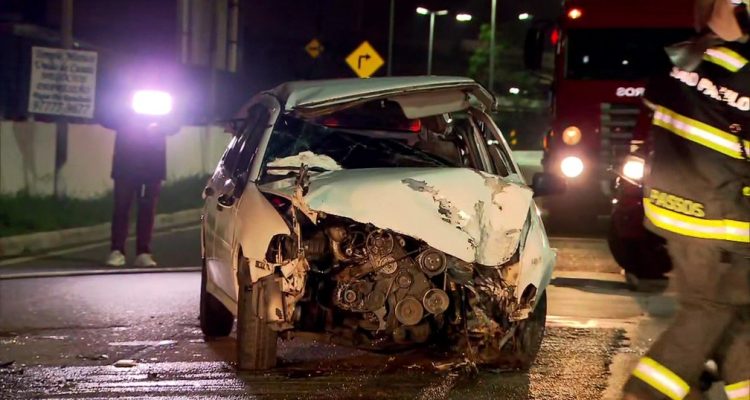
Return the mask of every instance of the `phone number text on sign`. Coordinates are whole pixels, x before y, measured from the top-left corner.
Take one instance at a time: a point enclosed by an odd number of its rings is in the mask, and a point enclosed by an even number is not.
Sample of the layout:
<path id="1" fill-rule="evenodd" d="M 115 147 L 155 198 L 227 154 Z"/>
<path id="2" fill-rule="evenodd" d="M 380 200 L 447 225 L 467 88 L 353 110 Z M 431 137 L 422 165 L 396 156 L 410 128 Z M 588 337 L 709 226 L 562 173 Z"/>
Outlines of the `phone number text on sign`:
<path id="1" fill-rule="evenodd" d="M 69 50 L 40 47 L 33 47 L 32 54 L 30 91 L 28 111 L 32 113 L 59 115 L 87 118 L 92 118 L 94 113 L 96 83 L 97 53 L 89 51 Z"/>

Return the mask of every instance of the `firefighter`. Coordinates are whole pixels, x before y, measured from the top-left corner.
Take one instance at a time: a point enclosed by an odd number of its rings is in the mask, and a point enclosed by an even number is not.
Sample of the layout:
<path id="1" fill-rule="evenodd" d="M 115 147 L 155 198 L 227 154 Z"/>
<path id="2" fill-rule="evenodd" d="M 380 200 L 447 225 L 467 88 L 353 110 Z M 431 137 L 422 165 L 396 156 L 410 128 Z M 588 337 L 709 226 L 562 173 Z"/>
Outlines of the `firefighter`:
<path id="1" fill-rule="evenodd" d="M 750 163 L 748 157 L 750 150 L 750 59 L 748 4 L 729 0 L 696 0 L 696 20 L 700 33 L 697 39 L 668 48 L 667 52 L 675 64 L 671 71 L 653 82 L 646 94 L 646 102 L 654 111 L 643 199 L 647 228 L 667 238 L 669 252 L 672 259 L 680 307 L 672 323 L 637 365 L 624 389 L 624 399 L 668 399 L 701 398 L 699 379 L 707 360 L 715 359 L 729 400 L 750 400 Z"/>

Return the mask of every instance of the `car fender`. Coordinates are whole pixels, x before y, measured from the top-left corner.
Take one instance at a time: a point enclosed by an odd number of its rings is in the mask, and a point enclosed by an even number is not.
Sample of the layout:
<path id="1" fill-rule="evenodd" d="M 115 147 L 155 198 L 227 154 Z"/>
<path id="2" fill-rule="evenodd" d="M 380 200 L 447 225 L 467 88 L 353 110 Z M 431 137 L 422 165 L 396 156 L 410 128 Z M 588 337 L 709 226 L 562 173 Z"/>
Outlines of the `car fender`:
<path id="1" fill-rule="evenodd" d="M 238 270 L 240 257 L 247 259 L 250 270 L 250 275 L 252 282 L 257 282 L 257 280 L 272 273 L 266 262 L 266 253 L 273 237 L 277 235 L 290 235 L 291 231 L 287 223 L 273 206 L 258 189 L 254 183 L 249 183 L 243 192 L 241 199 L 237 205 L 236 242 L 233 268 L 235 272 Z"/>
<path id="2" fill-rule="evenodd" d="M 520 270 L 516 288 L 516 298 L 520 301 L 524 301 L 523 295 L 531 285 L 536 289 L 536 294 L 535 303 L 539 299 L 551 280 L 552 274 L 556 261 L 556 254 L 550 246 L 549 241 L 545 233 L 540 219 L 535 215 L 531 221 L 531 225 L 520 260 Z"/>

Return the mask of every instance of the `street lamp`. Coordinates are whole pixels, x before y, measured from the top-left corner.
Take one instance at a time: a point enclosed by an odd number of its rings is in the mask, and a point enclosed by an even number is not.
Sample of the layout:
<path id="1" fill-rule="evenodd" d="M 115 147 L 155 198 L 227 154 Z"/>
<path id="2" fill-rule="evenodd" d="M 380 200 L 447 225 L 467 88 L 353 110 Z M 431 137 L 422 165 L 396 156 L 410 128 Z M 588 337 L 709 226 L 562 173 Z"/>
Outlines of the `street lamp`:
<path id="1" fill-rule="evenodd" d="M 532 17 L 530 13 L 524 12 L 525 13 L 520 13 L 518 16 L 518 20 L 522 20 L 521 21 L 530 19 Z"/>
<path id="2" fill-rule="evenodd" d="M 416 12 L 421 15 L 429 15 L 430 17 L 429 44 L 428 42 L 428 56 L 427 75 L 432 74 L 432 64 L 434 41 L 435 19 L 436 16 L 444 16 L 449 14 L 449 10 L 430 10 L 424 7 L 417 7 Z M 458 13 L 455 18 L 459 22 L 467 22 L 472 20 L 472 15 L 465 13 Z"/>
<path id="3" fill-rule="evenodd" d="M 430 10 L 426 8 L 422 7 L 417 7 L 416 12 L 421 15 L 430 15 L 430 28 L 429 32 L 428 53 L 427 75 L 430 75 L 432 71 L 432 66 L 433 50 L 434 38 L 435 16 L 444 16 L 448 14 L 448 10 Z"/>

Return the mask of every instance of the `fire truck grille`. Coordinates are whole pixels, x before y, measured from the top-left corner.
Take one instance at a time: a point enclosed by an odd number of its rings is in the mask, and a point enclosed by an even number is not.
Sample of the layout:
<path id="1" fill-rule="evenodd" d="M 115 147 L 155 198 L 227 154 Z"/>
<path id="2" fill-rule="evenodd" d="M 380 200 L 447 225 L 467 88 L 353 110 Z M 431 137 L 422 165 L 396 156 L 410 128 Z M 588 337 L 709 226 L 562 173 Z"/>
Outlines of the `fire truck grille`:
<path id="1" fill-rule="evenodd" d="M 618 163 L 630 152 L 630 142 L 633 138 L 636 124 L 640 110 L 637 105 L 623 104 L 601 103 L 601 119 L 600 123 L 601 131 L 601 164 L 606 168 L 611 165 Z"/>

